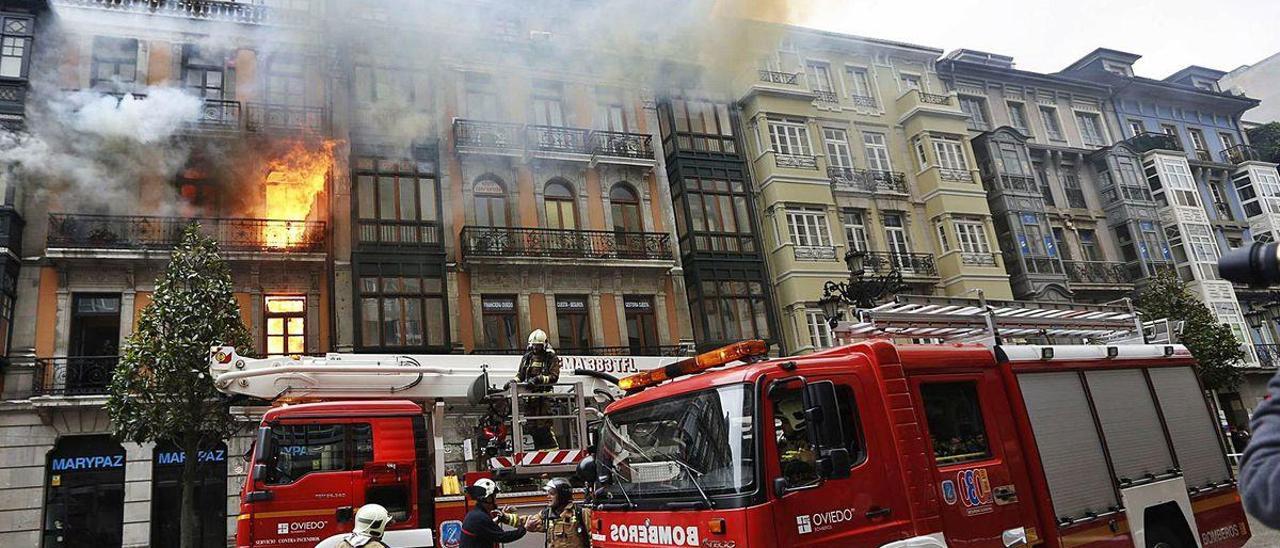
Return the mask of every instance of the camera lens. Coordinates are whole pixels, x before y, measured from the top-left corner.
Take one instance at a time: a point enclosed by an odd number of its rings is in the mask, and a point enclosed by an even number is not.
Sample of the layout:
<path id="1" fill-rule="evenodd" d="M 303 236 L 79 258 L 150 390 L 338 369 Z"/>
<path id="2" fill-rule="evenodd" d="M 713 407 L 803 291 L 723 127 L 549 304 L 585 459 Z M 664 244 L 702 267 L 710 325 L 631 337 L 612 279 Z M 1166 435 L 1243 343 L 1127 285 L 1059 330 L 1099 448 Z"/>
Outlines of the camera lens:
<path id="1" fill-rule="evenodd" d="M 1222 256 L 1219 260 L 1218 266 L 1219 274 L 1222 278 L 1232 282 L 1258 286 L 1280 284 L 1280 258 L 1277 254 L 1278 243 L 1254 243 L 1250 246 L 1233 250 Z"/>

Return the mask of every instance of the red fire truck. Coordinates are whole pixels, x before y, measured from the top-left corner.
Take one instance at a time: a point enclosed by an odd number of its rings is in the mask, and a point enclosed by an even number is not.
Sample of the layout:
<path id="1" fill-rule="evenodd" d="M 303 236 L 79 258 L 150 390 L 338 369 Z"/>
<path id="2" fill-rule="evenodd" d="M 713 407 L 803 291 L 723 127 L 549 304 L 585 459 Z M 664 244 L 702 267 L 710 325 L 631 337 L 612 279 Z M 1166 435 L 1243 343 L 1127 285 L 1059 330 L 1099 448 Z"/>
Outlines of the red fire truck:
<path id="1" fill-rule="evenodd" d="M 630 394 L 607 406 L 596 442 L 594 510 L 589 525 L 594 546 L 606 547 L 693 546 L 728 548 L 772 546 L 967 547 L 1031 546 L 1242 547 L 1250 534 L 1210 406 L 1194 372 L 1195 361 L 1183 347 L 1171 344 L 1010 345 L 1019 336 L 1108 338 L 1135 326 L 1133 315 L 1089 309 L 1019 305 L 1015 307 L 886 305 L 841 328 L 844 335 L 986 341 L 905 346 L 872 339 L 801 357 L 766 359 L 764 343 L 751 340 L 626 377 L 618 385 Z M 435 528 L 439 546 L 454 546 L 441 504 L 432 505 L 431 433 L 416 403 L 348 401 L 302 405 L 273 410 L 264 417 L 264 430 L 284 421 L 308 425 L 373 424 L 371 449 L 373 456 L 362 469 L 325 480 L 299 500 L 334 499 L 318 506 L 327 515 L 354 507 L 381 486 L 404 485 L 410 496 L 403 524 Z M 285 500 L 282 487 L 264 484 L 268 437 L 259 437 L 242 506 L 241 546 L 256 542 L 258 523 L 280 528 L 279 513 L 315 514 L 299 502 L 268 509 L 259 503 Z"/>

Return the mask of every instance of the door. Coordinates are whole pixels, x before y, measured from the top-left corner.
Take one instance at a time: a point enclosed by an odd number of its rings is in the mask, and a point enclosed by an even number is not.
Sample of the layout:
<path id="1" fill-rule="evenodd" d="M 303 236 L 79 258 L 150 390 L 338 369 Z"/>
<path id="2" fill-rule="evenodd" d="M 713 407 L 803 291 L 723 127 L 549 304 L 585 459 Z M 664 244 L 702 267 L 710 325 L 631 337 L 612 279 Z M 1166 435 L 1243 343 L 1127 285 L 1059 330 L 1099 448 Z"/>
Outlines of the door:
<path id="1" fill-rule="evenodd" d="M 118 358 L 118 346 L 120 335 L 120 294 L 74 294 L 72 301 L 73 307 L 64 387 L 68 395 L 105 393 Z"/>
<path id="2" fill-rule="evenodd" d="M 870 384 L 851 374 L 807 378 L 809 382 L 829 382 L 834 384 L 838 402 L 852 404 L 841 408 L 839 414 L 846 446 L 850 451 L 851 469 L 848 478 L 822 480 L 817 475 L 814 449 L 808 440 L 803 408 L 802 384 L 792 377 L 790 382 L 778 378 L 766 386 L 763 409 L 766 451 L 764 460 L 765 486 L 777 503 L 774 515 L 777 546 L 878 546 L 902 538 L 909 529 L 909 510 L 902 485 L 895 472 L 897 457 L 886 434 L 890 429 L 877 394 L 867 389 Z M 777 478 L 784 478 L 787 488 L 781 495 L 776 487 Z"/>
<path id="3" fill-rule="evenodd" d="M 898 213 L 886 213 L 883 217 L 887 245 L 892 259 L 892 266 L 905 273 L 912 273 L 911 250 L 902 215 Z"/>
<path id="4" fill-rule="evenodd" d="M 651 355 L 656 355 L 660 353 L 656 319 L 653 307 L 653 298 L 649 296 L 623 296 L 624 306 L 628 337 L 628 344 L 631 354 L 636 356 Z"/>
<path id="5" fill-rule="evenodd" d="M 108 436 L 103 435 L 61 437 L 48 455 L 45 479 L 46 484 L 43 541 L 43 546 L 50 548 L 92 546 L 105 548 L 122 546 L 122 526 L 124 518 L 125 449 Z"/>
<path id="6" fill-rule="evenodd" d="M 204 548 L 222 548 L 226 546 L 227 534 L 227 455 L 226 444 L 220 442 L 212 447 L 198 451 L 196 502 L 198 517 L 196 522 L 197 532 L 197 546 Z M 161 442 L 153 449 L 151 507 L 151 545 L 156 547 L 167 546 L 178 546 L 180 542 L 181 478 L 185 455 L 174 443 Z"/>
<path id="7" fill-rule="evenodd" d="M 370 424 L 339 420 L 320 419 L 305 423 L 280 423 L 271 428 L 272 447 L 275 454 L 275 465 L 268 465 L 264 477 L 252 481 L 249 491 L 270 491 L 270 499 L 253 503 L 252 534 L 255 544 L 312 546 L 330 536 L 349 531 L 352 523 L 338 521 L 337 509 L 356 506 L 354 491 L 361 478 L 364 463 L 373 460 L 372 444 L 355 443 L 360 432 L 369 433 Z"/>
<path id="8" fill-rule="evenodd" d="M 1025 471 L 1009 463 L 1022 463 L 1022 456 L 1016 452 L 1016 436 L 1010 419 L 1011 413 L 998 376 L 993 370 L 971 374 L 916 377 L 911 381 L 918 412 L 925 417 L 933 456 L 934 480 L 942 499 L 942 516 L 949 546 L 957 547 L 998 546 L 1003 533 L 1034 522 L 1034 516 L 1024 516 L 1020 500 L 1029 500 L 1031 495 Z"/>

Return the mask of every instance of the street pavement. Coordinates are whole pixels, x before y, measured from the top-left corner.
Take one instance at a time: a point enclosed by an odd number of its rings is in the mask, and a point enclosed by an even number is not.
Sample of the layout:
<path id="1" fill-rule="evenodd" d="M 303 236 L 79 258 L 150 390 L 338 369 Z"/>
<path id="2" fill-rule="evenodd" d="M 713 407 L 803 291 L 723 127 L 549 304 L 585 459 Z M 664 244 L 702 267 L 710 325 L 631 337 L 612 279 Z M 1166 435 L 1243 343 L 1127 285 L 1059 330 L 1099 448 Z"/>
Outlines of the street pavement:
<path id="1" fill-rule="evenodd" d="M 1280 531 L 1270 529 L 1259 523 L 1251 517 L 1249 517 L 1249 523 L 1252 534 L 1250 541 L 1245 546 L 1245 548 L 1271 548 L 1280 547 Z"/>

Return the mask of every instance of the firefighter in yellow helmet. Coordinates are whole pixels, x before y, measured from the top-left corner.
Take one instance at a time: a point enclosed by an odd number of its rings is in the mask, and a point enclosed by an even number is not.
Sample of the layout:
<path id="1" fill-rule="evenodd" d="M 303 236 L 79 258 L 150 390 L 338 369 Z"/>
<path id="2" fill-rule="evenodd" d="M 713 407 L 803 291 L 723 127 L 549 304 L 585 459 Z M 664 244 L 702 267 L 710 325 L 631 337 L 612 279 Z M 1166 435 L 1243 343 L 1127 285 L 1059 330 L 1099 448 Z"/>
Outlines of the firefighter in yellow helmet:
<path id="1" fill-rule="evenodd" d="M 548 344 L 546 332 L 536 328 L 529 336 L 527 349 L 521 360 L 516 379 L 518 383 L 530 386 L 532 392 L 542 393 L 551 392 L 551 386 L 559 380 L 561 360 L 552 347 Z M 558 448 L 558 443 L 550 420 L 537 419 L 527 422 L 530 435 L 533 439 L 535 450 L 549 450 Z M 525 416 L 545 416 L 553 414 L 546 398 L 534 397 L 521 400 L 529 404 L 520 412 Z"/>

